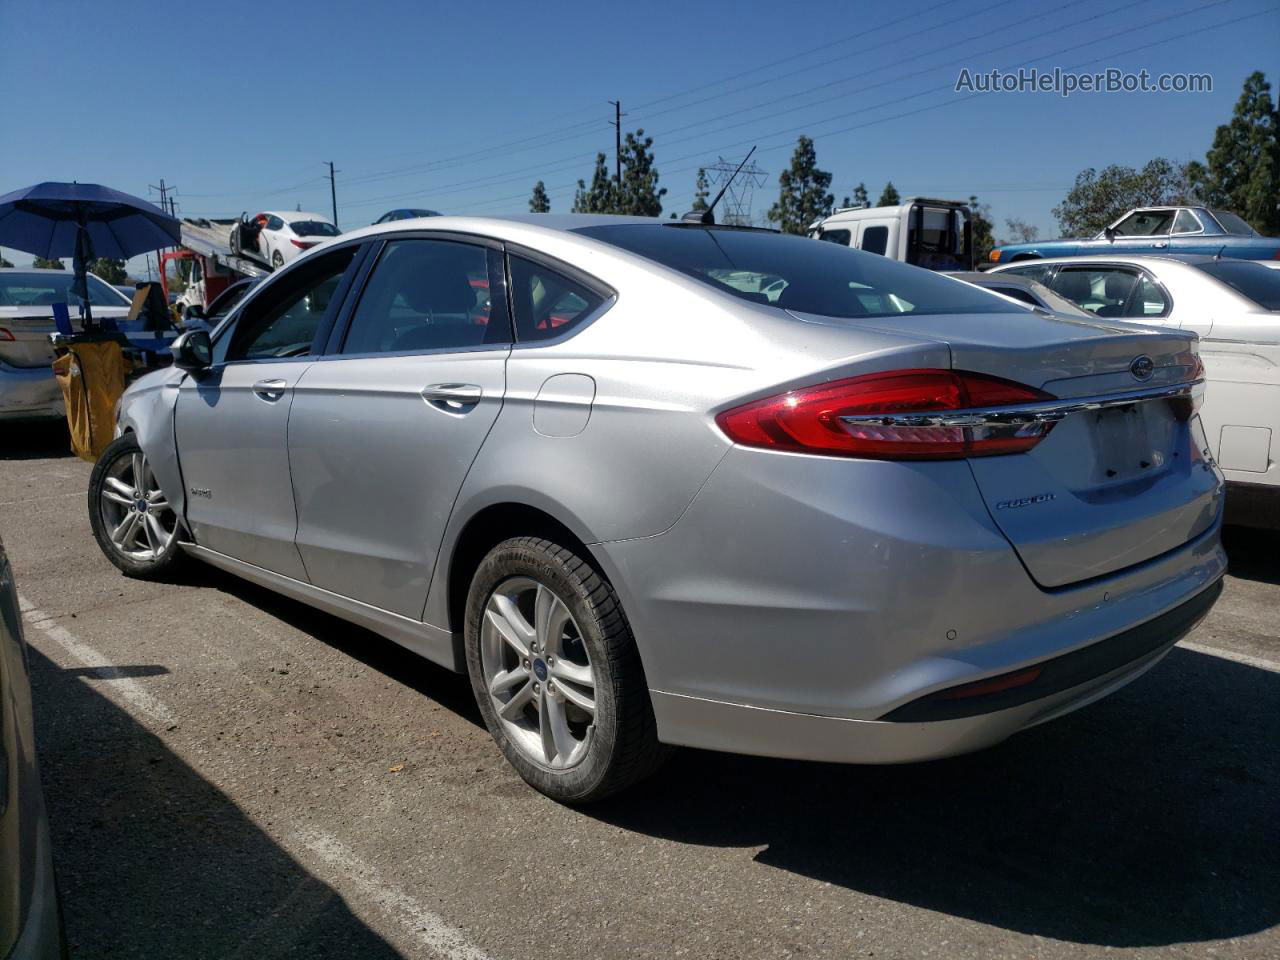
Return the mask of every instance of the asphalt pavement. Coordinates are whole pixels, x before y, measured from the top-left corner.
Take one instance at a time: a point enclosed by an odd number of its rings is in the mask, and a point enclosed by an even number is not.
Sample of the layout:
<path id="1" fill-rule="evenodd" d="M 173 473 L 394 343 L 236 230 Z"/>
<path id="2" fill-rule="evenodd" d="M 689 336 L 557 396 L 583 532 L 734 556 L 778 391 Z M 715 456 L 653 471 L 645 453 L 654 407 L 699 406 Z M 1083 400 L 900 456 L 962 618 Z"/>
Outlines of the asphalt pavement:
<path id="1" fill-rule="evenodd" d="M 508 767 L 484 730 L 467 682 L 364 630 L 197 564 L 176 584 L 124 579 L 99 553 L 88 527 L 85 493 L 90 466 L 66 454 L 64 434 L 8 427 L 0 434 L 0 531 L 15 570 L 30 644 L 41 764 L 73 957 L 256 958 L 839 958 L 1280 957 L 1280 535 L 1231 528 L 1226 535 L 1232 568 L 1223 597 L 1204 624 L 1149 674 L 1095 705 L 973 756 L 901 767 L 843 767 L 680 751 L 657 777 L 625 795 L 581 811 L 561 807 L 533 792 Z"/>

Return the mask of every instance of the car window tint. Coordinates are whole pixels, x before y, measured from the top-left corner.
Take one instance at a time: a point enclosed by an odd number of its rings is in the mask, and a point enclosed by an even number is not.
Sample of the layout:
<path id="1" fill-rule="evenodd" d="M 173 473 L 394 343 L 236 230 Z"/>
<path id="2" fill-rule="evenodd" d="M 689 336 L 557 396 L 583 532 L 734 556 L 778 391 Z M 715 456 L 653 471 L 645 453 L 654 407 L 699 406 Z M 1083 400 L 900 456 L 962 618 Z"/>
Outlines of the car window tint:
<path id="1" fill-rule="evenodd" d="M 489 253 L 484 246 L 440 240 L 406 239 L 389 242 L 383 250 L 355 309 L 341 352 L 345 354 L 416 352 L 468 348 L 511 341 L 504 314 L 491 324 Z"/>
<path id="2" fill-rule="evenodd" d="M 1034 306 L 1041 306 L 1035 298 L 1028 290 L 1016 286 L 992 285 L 987 288 L 1002 294 Z"/>
<path id="3" fill-rule="evenodd" d="M 283 225 L 283 221 L 280 217 L 272 216 L 268 218 L 266 225 L 267 229 L 274 230 L 279 230 Z"/>
<path id="4" fill-rule="evenodd" d="M 1257 263 L 1241 260 L 1222 259 L 1198 264 L 1199 269 L 1265 309 L 1272 311 L 1280 311 L 1280 269 L 1272 269 Z"/>
<path id="5" fill-rule="evenodd" d="M 1061 269 L 1050 285 L 1054 291 L 1082 308 L 1102 317 L 1126 317 L 1126 307 L 1136 279 L 1136 274 L 1132 270 L 1113 267 L 1069 267 Z"/>
<path id="6" fill-rule="evenodd" d="M 887 249 L 888 235 L 888 228 L 884 226 L 873 226 L 864 229 L 861 240 L 861 249 L 866 252 L 884 255 Z"/>
<path id="7" fill-rule="evenodd" d="M 553 269 L 512 254 L 510 258 L 510 267 L 517 342 L 544 340 L 567 333 L 592 314 L 605 300 L 599 293 Z"/>
<path id="8" fill-rule="evenodd" d="M 846 229 L 833 229 L 831 230 L 824 230 L 820 235 L 820 239 L 831 242 L 848 246 L 851 239 L 851 231 Z"/>
<path id="9" fill-rule="evenodd" d="M 1173 221 L 1174 211 L 1170 210 L 1154 210 L 1152 211 L 1137 211 L 1122 220 L 1115 228 L 1115 235 L 1120 236 L 1151 236 L 1168 234 Z"/>
<path id="10" fill-rule="evenodd" d="M 227 361 L 268 359 L 299 356 L 309 354 L 317 332 L 330 309 L 335 309 L 334 296 L 344 273 L 351 263 L 357 249 L 353 246 L 334 251 L 282 276 L 279 281 L 267 285 L 243 311 L 229 339 L 219 338 L 227 344 L 225 357 Z M 215 361 L 219 360 L 218 351 L 215 347 Z"/>
<path id="11" fill-rule="evenodd" d="M 1192 233 L 1198 232 L 1202 229 L 1200 223 L 1190 211 L 1184 210 L 1180 210 L 1177 214 L 1173 227 L 1173 233 L 1177 234 Z"/>
<path id="12" fill-rule="evenodd" d="M 1144 275 L 1140 278 L 1137 295 L 1131 298 L 1126 316 L 1134 318 L 1148 318 L 1165 316 L 1169 311 L 1170 305 L 1167 297 L 1161 287 L 1150 278 Z"/>
<path id="13" fill-rule="evenodd" d="M 1051 265 L 1039 263 L 1025 263 L 1001 270 L 1000 273 L 1010 273 L 1045 283 L 1053 269 Z"/>

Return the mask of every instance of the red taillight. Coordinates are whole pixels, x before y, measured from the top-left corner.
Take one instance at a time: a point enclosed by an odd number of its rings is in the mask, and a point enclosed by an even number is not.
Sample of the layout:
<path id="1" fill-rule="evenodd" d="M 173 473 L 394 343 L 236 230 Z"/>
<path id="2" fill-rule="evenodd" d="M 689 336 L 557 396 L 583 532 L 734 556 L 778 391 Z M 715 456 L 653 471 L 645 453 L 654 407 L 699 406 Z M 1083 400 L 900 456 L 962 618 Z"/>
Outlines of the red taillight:
<path id="1" fill-rule="evenodd" d="M 970 372 L 926 369 L 879 373 L 791 391 L 725 411 L 716 417 L 719 427 L 736 443 L 776 450 L 877 459 L 953 459 L 1030 451 L 1049 432 L 1053 423 L 1033 423 L 996 430 L 972 426 L 850 423 L 841 418 L 899 414 L 920 415 L 1045 402 L 1055 398 L 1041 391 L 1001 379 Z"/>
<path id="2" fill-rule="evenodd" d="M 290 238 L 293 245 L 300 249 L 308 249 L 317 245 L 315 242 L 309 242 L 301 241 L 296 239 Z"/>
<path id="3" fill-rule="evenodd" d="M 934 695 L 931 699 L 947 700 L 964 699 L 992 694 L 1027 685 L 1039 678 L 1043 668 L 1039 666 L 951 688 Z"/>
<path id="4" fill-rule="evenodd" d="M 0 327 L 0 341 L 16 341 L 15 337 L 10 330 Z"/>

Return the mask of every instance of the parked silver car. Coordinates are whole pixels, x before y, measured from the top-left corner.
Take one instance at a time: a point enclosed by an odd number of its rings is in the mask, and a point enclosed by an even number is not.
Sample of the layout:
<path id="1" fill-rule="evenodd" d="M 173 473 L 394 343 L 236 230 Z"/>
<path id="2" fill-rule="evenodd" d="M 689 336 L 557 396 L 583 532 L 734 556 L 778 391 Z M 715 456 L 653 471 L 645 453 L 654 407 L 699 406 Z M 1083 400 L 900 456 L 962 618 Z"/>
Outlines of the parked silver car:
<path id="1" fill-rule="evenodd" d="M 316 248 L 256 288 L 214 333 L 188 332 L 175 349 L 176 367 L 144 377 L 123 396 L 116 440 L 94 468 L 88 506 L 105 555 L 129 575 L 157 578 L 186 553 L 377 631 L 470 678 L 487 727 L 512 764 L 533 786 L 562 801 L 584 802 L 628 785 L 655 768 L 669 744 L 828 761 L 899 762 L 978 749 L 1107 694 L 1152 666 L 1212 605 L 1226 564 L 1219 540 L 1222 485 L 1196 418 L 1202 372 L 1190 333 L 1036 314 L 984 291 L 875 255 L 764 231 L 632 218 L 543 216 L 456 218 L 369 227 Z M 774 297 L 742 282 L 744 271 L 783 285 Z"/>
<path id="2" fill-rule="evenodd" d="M 11 960 L 56 960 L 65 955 L 49 830 L 36 755 L 27 653 L 23 636 L 17 593 L 8 559 L 0 543 L 0 955 Z"/>

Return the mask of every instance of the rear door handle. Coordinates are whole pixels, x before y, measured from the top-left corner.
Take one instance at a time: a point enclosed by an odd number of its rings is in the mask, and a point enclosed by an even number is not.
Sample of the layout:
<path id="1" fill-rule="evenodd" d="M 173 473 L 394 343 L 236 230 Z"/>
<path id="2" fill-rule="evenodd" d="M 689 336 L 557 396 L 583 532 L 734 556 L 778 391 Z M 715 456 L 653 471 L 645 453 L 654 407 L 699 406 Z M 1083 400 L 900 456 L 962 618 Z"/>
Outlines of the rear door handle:
<path id="1" fill-rule="evenodd" d="M 439 383 L 427 386 L 421 391 L 421 395 L 428 404 L 449 412 L 465 412 L 479 403 L 483 395 L 482 387 L 474 384 L 454 383 Z"/>
<path id="2" fill-rule="evenodd" d="M 1168 241 L 1157 241 L 1153 243 L 1153 247 L 1161 249 L 1168 247 Z"/>
<path id="3" fill-rule="evenodd" d="M 279 400 L 284 394 L 288 387 L 287 381 L 280 379 L 266 379 L 255 382 L 252 388 L 254 393 L 263 399 L 269 401 Z"/>

